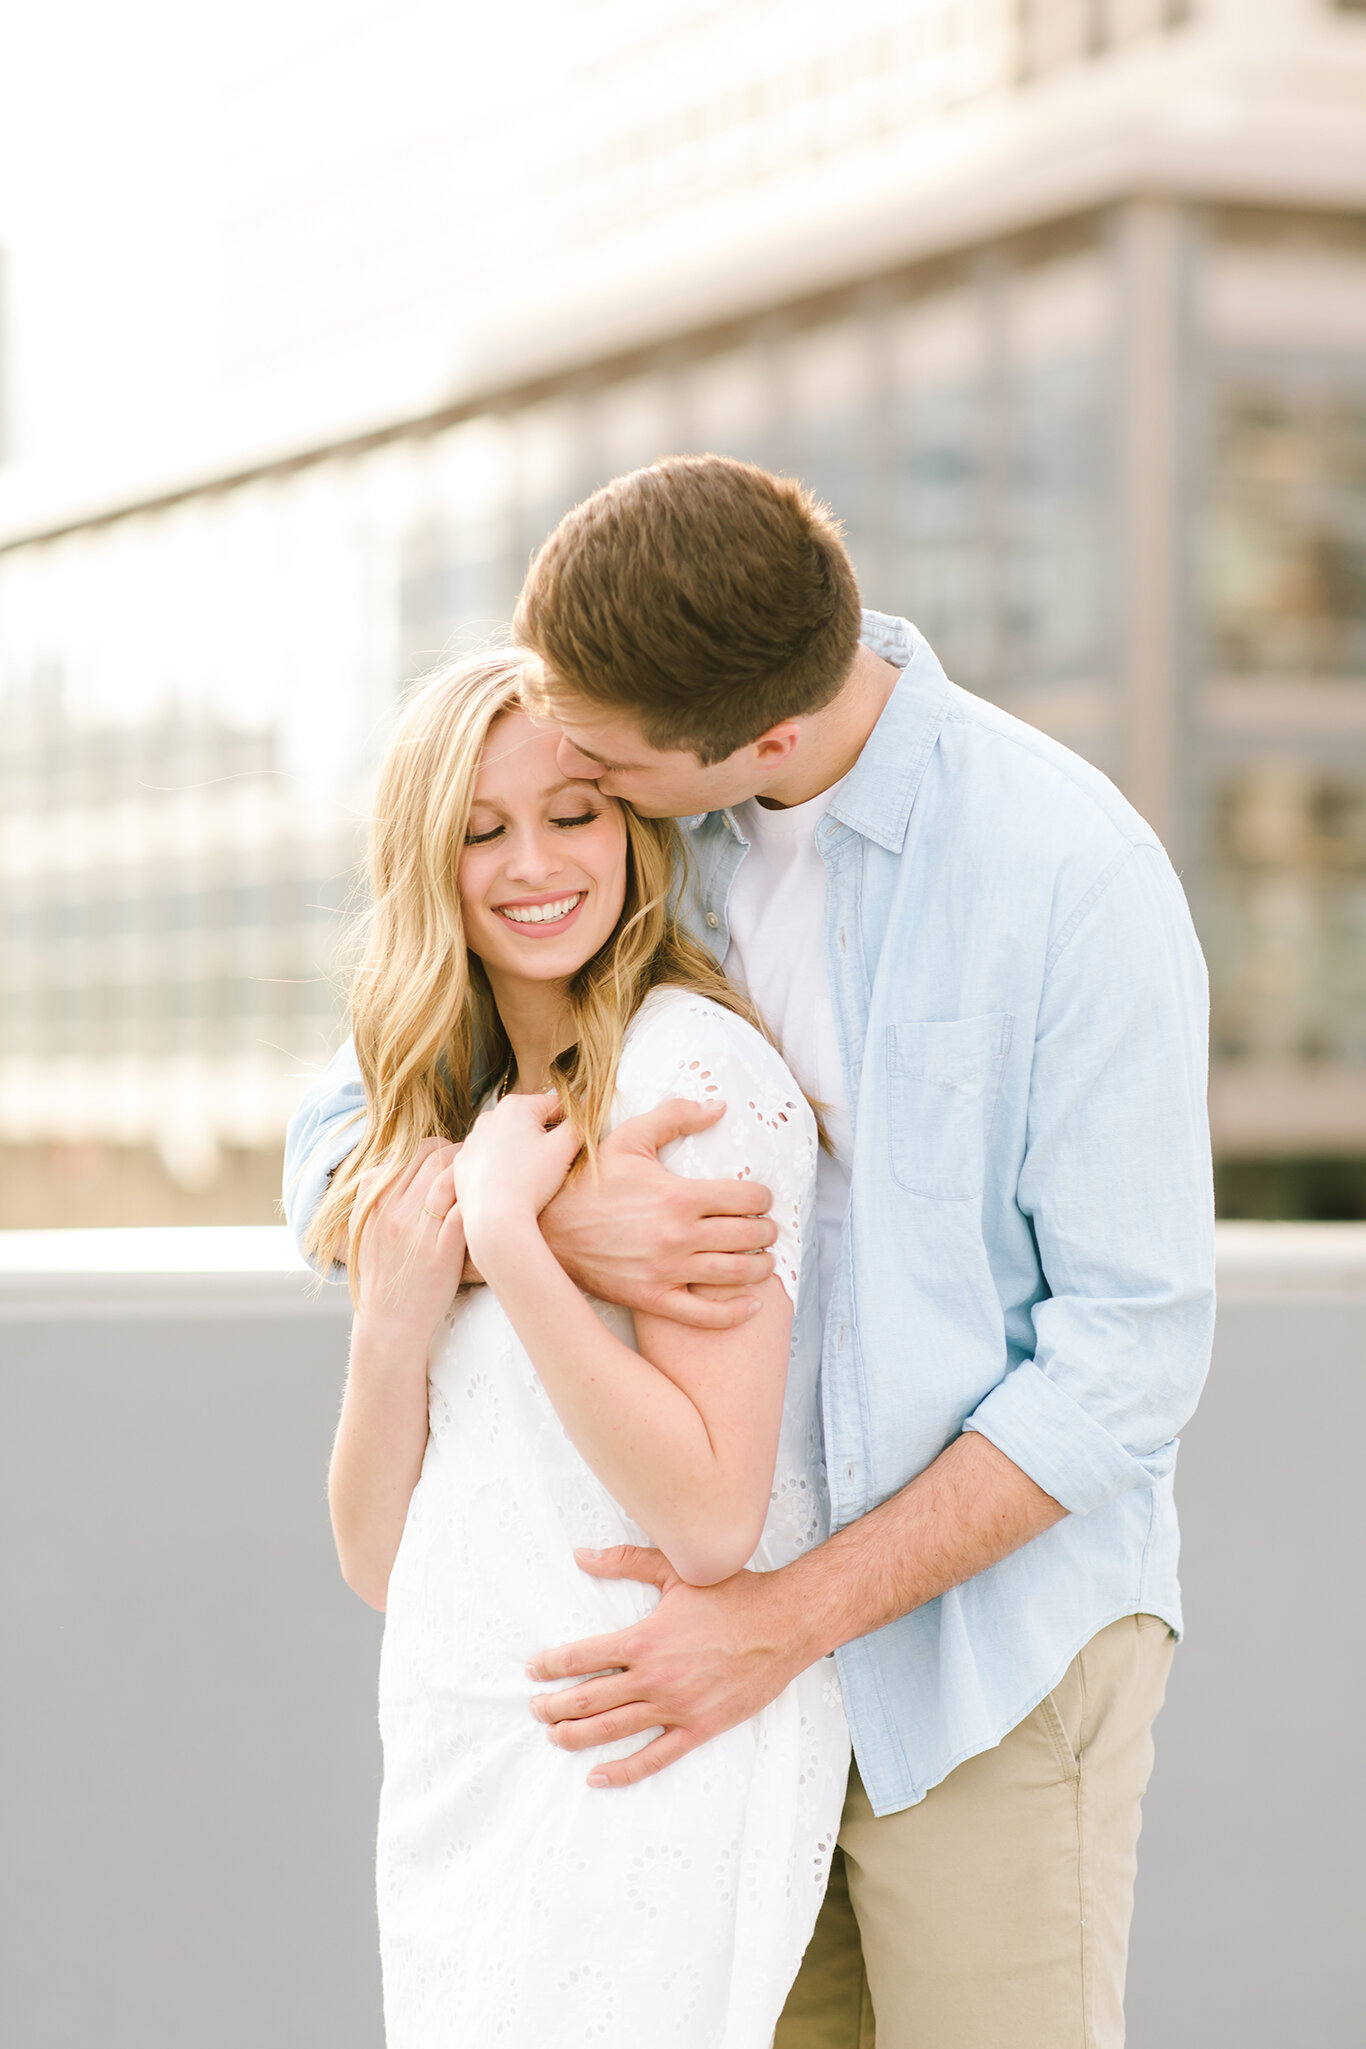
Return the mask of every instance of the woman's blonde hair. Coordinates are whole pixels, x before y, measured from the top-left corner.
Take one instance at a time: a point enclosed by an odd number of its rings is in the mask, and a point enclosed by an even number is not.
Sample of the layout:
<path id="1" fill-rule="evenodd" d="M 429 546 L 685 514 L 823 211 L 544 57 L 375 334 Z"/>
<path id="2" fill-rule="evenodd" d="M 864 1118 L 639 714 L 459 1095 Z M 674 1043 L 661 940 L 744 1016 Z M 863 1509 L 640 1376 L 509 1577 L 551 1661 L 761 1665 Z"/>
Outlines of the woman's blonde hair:
<path id="1" fill-rule="evenodd" d="M 511 1051 L 481 963 L 466 946 L 457 876 L 480 763 L 490 730 L 499 716 L 520 706 L 523 684 L 535 676 L 536 657 L 516 647 L 456 661 L 421 685 L 402 712 L 381 770 L 369 840 L 371 902 L 363 923 L 364 949 L 350 986 L 350 1023 L 367 1102 L 361 1142 L 338 1166 L 306 1233 L 306 1249 L 316 1264 L 345 1263 L 356 1291 L 357 1251 L 368 1216 L 428 1136 L 463 1140 L 485 1094 L 507 1068 Z M 729 984 L 713 957 L 680 927 L 673 912 L 683 849 L 672 820 L 642 818 L 626 806 L 627 874 L 623 911 L 611 936 L 573 978 L 569 993 L 577 1040 L 555 1063 L 553 1085 L 582 1134 L 589 1160 L 606 1127 L 625 1030 L 650 990 L 668 983 L 709 997 L 764 1030 L 751 1004 Z"/>

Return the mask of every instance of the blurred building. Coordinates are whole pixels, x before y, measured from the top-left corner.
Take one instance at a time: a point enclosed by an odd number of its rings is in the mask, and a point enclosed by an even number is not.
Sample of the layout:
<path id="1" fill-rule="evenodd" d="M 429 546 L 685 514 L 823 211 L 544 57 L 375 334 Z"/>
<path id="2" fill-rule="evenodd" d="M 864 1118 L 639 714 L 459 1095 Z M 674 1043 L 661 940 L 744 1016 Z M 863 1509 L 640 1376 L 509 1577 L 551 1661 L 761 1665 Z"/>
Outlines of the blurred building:
<path id="1" fill-rule="evenodd" d="M 1311 0 L 757 0 L 541 0 L 469 46 L 435 6 L 350 3 L 314 23 L 289 14 L 219 82 L 199 146 L 223 174 L 204 187 L 214 291 L 180 294 L 160 396 L 155 360 L 122 411 L 95 364 L 63 428 L 27 428 L 22 365 L 40 357 L 20 261 L 7 265 L 13 383 L 0 462 L 1 1223 L 266 1216 L 288 1106 L 341 1031 L 334 955 L 376 751 L 400 683 L 505 624 L 530 552 L 565 507 L 605 478 L 668 452 L 718 449 L 804 476 L 843 517 L 868 603 L 915 618 L 955 677 L 1097 761 L 1159 828 L 1185 880 L 1212 966 L 1213 1116 L 1229 1214 L 1366 1216 L 1366 7 Z M 188 303 L 203 352 L 186 374 Z"/>

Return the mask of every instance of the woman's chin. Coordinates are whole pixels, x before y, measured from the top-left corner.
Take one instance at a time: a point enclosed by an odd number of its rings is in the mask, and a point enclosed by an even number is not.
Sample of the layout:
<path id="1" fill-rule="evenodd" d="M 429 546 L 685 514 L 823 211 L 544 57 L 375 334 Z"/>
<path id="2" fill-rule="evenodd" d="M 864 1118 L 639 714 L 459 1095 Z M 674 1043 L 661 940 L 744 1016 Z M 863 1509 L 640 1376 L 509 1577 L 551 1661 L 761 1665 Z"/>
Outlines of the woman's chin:
<path id="1" fill-rule="evenodd" d="M 577 929 L 558 938 L 506 942 L 488 950 L 483 957 L 485 966 L 503 975 L 530 982 L 561 982 L 572 978 L 597 953 L 610 937 L 610 931 L 596 938 Z"/>

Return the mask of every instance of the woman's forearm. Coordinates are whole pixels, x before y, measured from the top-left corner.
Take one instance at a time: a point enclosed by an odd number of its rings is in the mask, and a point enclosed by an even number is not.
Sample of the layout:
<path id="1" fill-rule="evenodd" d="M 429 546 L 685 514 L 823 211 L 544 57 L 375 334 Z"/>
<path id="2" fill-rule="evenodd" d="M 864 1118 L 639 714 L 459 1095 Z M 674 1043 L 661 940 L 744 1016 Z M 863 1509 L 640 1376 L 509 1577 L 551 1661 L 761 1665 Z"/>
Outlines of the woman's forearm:
<path id="1" fill-rule="evenodd" d="M 329 1502 L 340 1565 L 348 1585 L 374 1608 L 384 1609 L 389 1578 L 424 1457 L 428 1432 L 427 1347 L 414 1334 L 372 1328 L 359 1316 L 354 1327 L 347 1381 L 329 1472 Z"/>
<path id="2" fill-rule="evenodd" d="M 682 1577 L 700 1584 L 728 1576 L 748 1559 L 762 1527 L 768 1484 L 760 1496 L 726 1446 L 713 1444 L 704 1416 L 689 1395 L 660 1370 L 614 1336 L 559 1265 L 534 1222 L 515 1222 L 502 1229 L 480 1262 L 574 1444 L 616 1500 L 666 1554 Z"/>

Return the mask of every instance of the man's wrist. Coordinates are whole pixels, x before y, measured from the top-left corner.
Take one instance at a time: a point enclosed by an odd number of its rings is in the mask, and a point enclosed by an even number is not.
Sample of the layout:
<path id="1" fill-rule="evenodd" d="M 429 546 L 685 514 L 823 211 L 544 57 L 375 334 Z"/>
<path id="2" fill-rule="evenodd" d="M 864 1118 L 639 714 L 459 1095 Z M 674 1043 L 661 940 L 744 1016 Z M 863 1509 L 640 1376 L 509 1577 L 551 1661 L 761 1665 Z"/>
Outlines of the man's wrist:
<path id="1" fill-rule="evenodd" d="M 793 1561 L 772 1577 L 783 1581 L 782 1604 L 776 1619 L 802 1655 L 801 1670 L 878 1625 L 865 1620 L 859 1611 L 860 1586 L 847 1543 L 840 1541 L 842 1533 L 835 1533 L 818 1546 Z"/>
<path id="2" fill-rule="evenodd" d="M 818 1550 L 771 1572 L 758 1575 L 765 1592 L 765 1631 L 775 1654 L 790 1662 L 793 1675 L 804 1670 L 846 1640 L 834 1630 L 822 1602 L 811 1600 L 810 1564 L 821 1555 Z"/>
<path id="3" fill-rule="evenodd" d="M 536 1221 L 539 1234 L 556 1261 L 577 1285 L 583 1285 L 580 1256 L 584 1248 L 577 1243 L 573 1225 L 578 1187 L 578 1177 L 561 1189 L 544 1208 Z"/>

